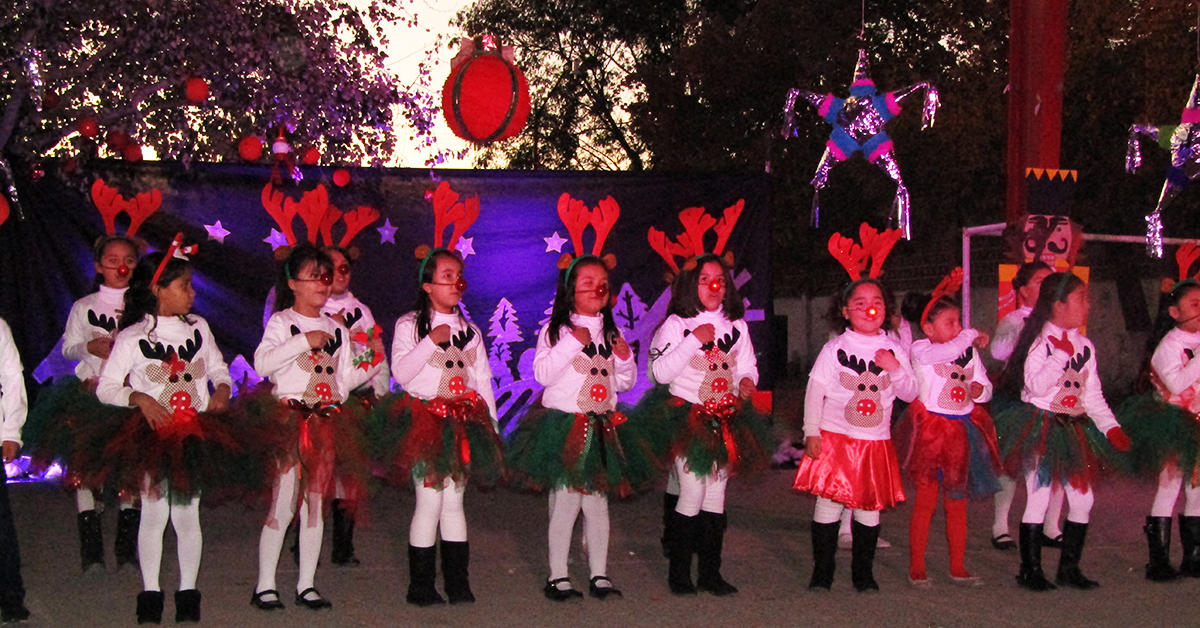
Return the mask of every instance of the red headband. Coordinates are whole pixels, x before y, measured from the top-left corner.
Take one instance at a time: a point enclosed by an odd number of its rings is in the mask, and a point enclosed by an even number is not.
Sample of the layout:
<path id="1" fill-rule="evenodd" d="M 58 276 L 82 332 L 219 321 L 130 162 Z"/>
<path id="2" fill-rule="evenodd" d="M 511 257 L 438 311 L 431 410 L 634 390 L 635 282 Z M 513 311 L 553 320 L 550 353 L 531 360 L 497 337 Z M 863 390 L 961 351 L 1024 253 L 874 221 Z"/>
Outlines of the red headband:
<path id="1" fill-rule="evenodd" d="M 963 278 L 963 271 L 961 267 L 956 267 L 951 273 L 942 279 L 934 290 L 932 294 L 929 302 L 924 309 L 920 318 L 920 322 L 923 326 L 927 321 L 930 312 L 933 306 L 938 300 L 944 296 L 956 293 L 961 289 Z"/>
<path id="2" fill-rule="evenodd" d="M 194 244 L 184 247 L 182 245 L 183 233 L 179 232 L 174 238 L 166 253 L 160 262 L 153 276 L 150 286 L 156 285 L 165 269 L 169 260 L 177 257 L 186 261 L 188 255 L 194 255 L 198 250 L 198 245 Z"/>

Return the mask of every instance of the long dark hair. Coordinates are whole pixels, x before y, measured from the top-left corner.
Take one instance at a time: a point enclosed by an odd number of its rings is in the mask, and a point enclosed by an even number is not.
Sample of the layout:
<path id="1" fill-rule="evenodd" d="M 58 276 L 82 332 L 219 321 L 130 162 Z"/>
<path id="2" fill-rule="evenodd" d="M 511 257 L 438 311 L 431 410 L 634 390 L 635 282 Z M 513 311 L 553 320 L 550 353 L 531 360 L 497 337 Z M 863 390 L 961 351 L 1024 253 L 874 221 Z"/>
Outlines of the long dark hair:
<path id="1" fill-rule="evenodd" d="M 461 268 L 465 268 L 465 263 L 456 253 L 449 250 L 441 249 L 433 252 L 427 262 L 423 265 L 415 303 L 412 310 L 416 312 L 416 331 L 418 340 L 422 339 L 430 333 L 431 327 L 433 305 L 429 294 L 423 289 L 423 285 L 434 281 L 438 260 L 442 258 L 448 258 L 458 262 Z M 455 305 L 454 311 L 465 325 L 470 324 L 463 315 L 460 308 Z"/>
<path id="2" fill-rule="evenodd" d="M 1024 385 L 1026 360 L 1033 343 L 1053 316 L 1054 303 L 1066 302 L 1069 295 L 1085 284 L 1079 277 L 1069 272 L 1060 272 L 1049 275 L 1042 281 L 1037 301 L 1030 314 L 1026 319 L 1010 358 L 1001 374 L 999 390 L 1013 397 L 1018 397 Z"/>
<path id="3" fill-rule="evenodd" d="M 905 295 L 900 307 L 901 316 L 906 320 L 915 325 L 922 325 L 921 317 L 932 298 L 932 294 L 926 294 L 915 292 L 910 292 Z M 932 320 L 945 309 L 954 309 L 961 310 L 961 304 L 955 296 L 947 294 L 940 297 L 930 307 L 926 321 Z"/>
<path id="4" fill-rule="evenodd" d="M 1200 290 L 1200 284 L 1193 280 L 1185 280 L 1176 284 L 1171 291 L 1162 294 L 1158 310 L 1151 333 L 1147 339 L 1142 365 L 1135 383 L 1135 390 L 1138 394 L 1149 392 L 1152 388 L 1151 377 L 1151 360 L 1159 344 L 1163 339 L 1178 323 L 1169 313 L 1170 307 L 1176 307 L 1187 294 L 1194 290 Z"/>
<path id="5" fill-rule="evenodd" d="M 140 251 L 138 244 L 132 239 L 126 236 L 102 236 L 96 240 L 93 249 L 93 259 L 95 264 L 101 265 L 103 257 L 109 245 L 113 243 L 123 243 L 130 247 L 133 252 L 135 259 L 139 257 Z M 97 272 L 94 277 L 94 281 L 95 287 L 93 291 L 98 290 L 100 286 L 104 285 L 104 276 Z"/>
<path id="6" fill-rule="evenodd" d="M 726 289 L 722 305 L 723 312 L 729 320 L 738 320 L 744 317 L 745 307 L 742 297 L 733 281 L 731 271 L 719 256 L 709 253 L 697 257 L 693 268 L 682 270 L 671 284 L 672 293 L 667 310 L 667 315 L 677 315 L 683 318 L 693 318 L 705 309 L 699 300 L 699 276 L 704 266 L 710 262 L 717 263 L 721 269 Z"/>
<path id="7" fill-rule="evenodd" d="M 288 284 L 289 280 L 297 278 L 301 270 L 310 263 L 316 263 L 318 268 L 318 274 L 329 273 L 333 272 L 332 260 L 326 252 L 307 243 L 303 243 L 291 249 L 283 263 L 277 279 L 274 311 L 278 312 L 291 308 L 295 303 L 295 294 Z"/>
<path id="8" fill-rule="evenodd" d="M 154 252 L 142 258 L 132 272 L 129 287 L 124 296 L 124 307 L 119 324 L 119 329 L 123 330 L 139 322 L 147 315 L 156 316 L 159 303 L 151 288 L 153 276 L 164 256 L 165 252 Z M 185 274 L 190 267 L 190 262 L 174 257 L 167 261 L 164 269 L 156 284 L 162 288 L 166 288 L 174 281 Z M 183 320 L 189 320 L 184 315 Z"/>
<path id="9" fill-rule="evenodd" d="M 1036 273 L 1042 270 L 1053 272 L 1052 268 L 1044 262 L 1039 260 L 1035 260 L 1021 265 L 1012 280 L 1011 284 L 1014 291 L 1015 292 L 1028 285 Z"/>
<path id="10" fill-rule="evenodd" d="M 883 298 L 884 306 L 884 317 L 881 329 L 885 331 L 891 331 L 893 327 L 891 313 L 894 307 L 894 294 L 887 286 L 875 278 L 864 278 L 851 282 L 843 287 L 831 301 L 830 309 L 827 315 L 828 319 L 835 328 L 844 331 L 850 327 L 850 321 L 842 315 L 842 310 L 847 304 L 854 291 L 862 284 L 871 284 L 878 287 Z"/>
<path id="11" fill-rule="evenodd" d="M 598 266 L 604 269 L 607 275 L 607 267 L 599 257 L 585 256 L 578 259 L 567 269 L 560 271 L 554 304 L 548 326 L 549 339 L 552 347 L 559 341 L 559 329 L 564 326 L 574 330 L 575 326 L 571 323 L 570 315 L 575 309 L 575 284 L 579 269 L 589 266 Z M 610 301 L 602 309 L 604 340 L 611 344 L 619 333 L 613 315 Z"/>

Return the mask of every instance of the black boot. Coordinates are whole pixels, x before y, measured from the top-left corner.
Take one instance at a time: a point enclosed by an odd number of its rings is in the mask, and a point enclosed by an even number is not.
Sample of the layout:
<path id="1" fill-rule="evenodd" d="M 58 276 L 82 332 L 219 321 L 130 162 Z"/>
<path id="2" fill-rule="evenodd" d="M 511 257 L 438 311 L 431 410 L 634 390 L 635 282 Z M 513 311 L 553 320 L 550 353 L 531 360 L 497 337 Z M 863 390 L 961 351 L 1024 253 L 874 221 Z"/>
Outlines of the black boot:
<path id="1" fill-rule="evenodd" d="M 698 575 L 696 587 L 700 591 L 705 591 L 717 596 L 724 596 L 737 593 L 738 589 L 723 579 L 720 573 L 722 561 L 723 539 L 727 526 L 727 515 L 723 513 L 716 513 L 701 511 L 696 518 L 699 529 L 696 546 L 698 561 Z"/>
<path id="2" fill-rule="evenodd" d="M 114 544 L 114 550 L 118 568 L 126 564 L 139 565 L 138 558 L 138 538 L 140 523 L 140 509 L 129 508 L 120 510 L 118 517 L 118 523 L 117 532 Z"/>
<path id="3" fill-rule="evenodd" d="M 201 600 L 201 593 L 195 589 L 176 591 L 175 596 L 176 615 L 175 619 L 176 623 L 193 622 L 199 622 L 201 618 L 200 608 Z"/>
<path id="4" fill-rule="evenodd" d="M 697 516 L 686 516 L 673 510 L 667 528 L 671 533 L 663 535 L 668 541 L 668 556 L 669 562 L 668 583 L 671 593 L 675 595 L 694 595 L 698 591 L 691 578 L 692 559 L 695 552 L 699 525 Z"/>
<path id="5" fill-rule="evenodd" d="M 867 526 L 856 521 L 852 521 L 852 581 L 856 589 L 860 592 L 880 589 L 873 576 L 873 563 L 880 526 Z"/>
<path id="6" fill-rule="evenodd" d="M 1067 520 L 1063 527 L 1063 545 L 1056 577 L 1057 584 L 1085 590 L 1098 587 L 1099 583 L 1089 579 L 1082 574 L 1079 565 L 1086 536 L 1088 525 Z"/>
<path id="7" fill-rule="evenodd" d="M 99 565 L 99 571 L 103 571 L 104 563 L 101 523 L 99 515 L 95 510 L 89 510 L 78 513 L 78 524 L 80 539 L 80 546 L 82 567 L 85 572 L 94 565 Z"/>
<path id="8" fill-rule="evenodd" d="M 470 588 L 468 570 L 469 560 L 469 542 L 450 542 L 441 540 L 442 566 L 445 593 L 450 604 L 471 603 L 475 602 L 475 598 Z"/>
<path id="9" fill-rule="evenodd" d="M 353 540 L 355 524 L 353 512 L 344 507 L 344 500 L 334 499 L 332 503 L 332 520 L 333 524 L 331 562 L 340 566 L 349 565 L 353 566 L 360 564 L 360 560 L 355 556 Z"/>
<path id="10" fill-rule="evenodd" d="M 436 558 L 437 550 L 436 546 L 420 548 L 409 545 L 408 550 L 410 573 L 410 583 L 406 599 L 408 603 L 423 607 L 438 604 L 443 604 L 446 602 L 435 589 L 436 569 Z"/>
<path id="11" fill-rule="evenodd" d="M 1021 523 L 1019 530 L 1019 544 L 1021 559 L 1020 571 L 1016 578 L 1020 587 L 1033 591 L 1040 591 L 1050 590 L 1057 588 L 1046 579 L 1041 564 L 1041 541 L 1043 524 L 1033 524 Z"/>
<path id="12" fill-rule="evenodd" d="M 30 613 L 24 604 L 24 590 L 18 590 L 16 591 L 10 591 L 0 592 L 0 622 L 7 623 L 28 620 Z"/>
<path id="13" fill-rule="evenodd" d="M 663 534 L 661 540 L 663 557 L 670 558 L 670 550 L 671 536 L 673 532 L 673 522 L 675 521 L 672 516 L 675 512 L 679 498 L 678 494 L 664 493 L 663 504 L 664 508 L 663 513 Z"/>
<path id="14" fill-rule="evenodd" d="M 1191 517 L 1180 514 L 1179 519 L 1180 536 L 1183 555 L 1180 570 L 1181 575 L 1188 577 L 1200 577 L 1200 517 Z"/>
<path id="15" fill-rule="evenodd" d="M 814 564 L 813 573 L 808 588 L 812 590 L 831 590 L 835 568 L 835 560 L 840 522 L 836 522 L 823 524 L 813 521 L 811 525 L 811 532 Z"/>
<path id="16" fill-rule="evenodd" d="M 1143 529 L 1147 537 L 1149 549 L 1149 562 L 1145 568 L 1146 579 L 1157 582 L 1173 581 L 1181 574 L 1171 566 L 1169 557 L 1172 519 L 1168 517 L 1156 517 L 1148 516 Z"/>
<path id="17" fill-rule="evenodd" d="M 141 591 L 137 597 L 137 620 L 138 624 L 149 623 L 153 623 L 157 624 L 161 623 L 164 605 L 164 595 L 162 591 Z"/>

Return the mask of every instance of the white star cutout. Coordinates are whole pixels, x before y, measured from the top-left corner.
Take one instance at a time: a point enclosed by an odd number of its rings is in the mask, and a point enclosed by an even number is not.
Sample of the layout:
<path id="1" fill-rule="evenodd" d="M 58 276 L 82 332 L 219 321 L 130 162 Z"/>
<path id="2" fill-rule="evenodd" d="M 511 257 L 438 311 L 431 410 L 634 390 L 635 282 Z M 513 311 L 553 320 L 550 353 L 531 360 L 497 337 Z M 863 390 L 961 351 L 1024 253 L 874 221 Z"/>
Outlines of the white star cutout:
<path id="1" fill-rule="evenodd" d="M 464 237 L 460 237 L 454 249 L 461 253 L 463 259 L 465 259 L 469 256 L 475 253 L 473 247 L 473 238 Z"/>
<path id="2" fill-rule="evenodd" d="M 543 238 L 546 243 L 546 252 L 557 252 L 561 253 L 562 245 L 570 240 L 560 237 L 556 230 L 551 237 Z"/>
<path id="3" fill-rule="evenodd" d="M 389 242 L 395 244 L 395 233 L 398 229 L 397 227 L 393 227 L 390 222 L 390 218 L 385 219 L 385 225 L 381 227 L 376 228 L 379 232 L 381 237 L 380 244 L 387 243 Z"/>
<path id="4" fill-rule="evenodd" d="M 273 250 L 283 246 L 288 246 L 289 244 L 285 235 L 276 229 L 271 229 L 271 233 L 268 237 L 263 239 L 263 241 L 271 245 Z"/>
<path id="5" fill-rule="evenodd" d="M 231 232 L 223 228 L 221 221 L 219 220 L 212 225 L 204 225 L 210 239 L 216 240 L 223 244 L 224 242 L 224 238 L 230 234 Z"/>

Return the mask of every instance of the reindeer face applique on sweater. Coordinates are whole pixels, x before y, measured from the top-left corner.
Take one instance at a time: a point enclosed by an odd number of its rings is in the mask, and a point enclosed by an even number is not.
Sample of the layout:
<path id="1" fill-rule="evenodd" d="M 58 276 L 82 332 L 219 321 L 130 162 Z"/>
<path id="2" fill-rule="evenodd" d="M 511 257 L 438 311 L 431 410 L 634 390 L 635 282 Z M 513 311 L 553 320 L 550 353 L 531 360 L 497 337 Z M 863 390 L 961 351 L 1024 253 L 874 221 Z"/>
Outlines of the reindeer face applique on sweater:
<path id="1" fill-rule="evenodd" d="M 1050 411 L 1075 416 L 1083 414 L 1085 410 L 1083 406 L 1081 396 L 1084 383 L 1088 376 L 1088 372 L 1084 369 L 1091 356 L 1091 348 L 1085 345 L 1081 353 L 1074 355 L 1068 362 L 1056 385 L 1058 389 L 1051 403 Z"/>
<path id="2" fill-rule="evenodd" d="M 305 352 L 296 358 L 295 362 L 300 368 L 309 373 L 309 379 L 301 400 L 304 403 L 311 406 L 332 404 L 340 400 L 337 372 L 339 360 L 338 352 L 344 342 L 341 328 L 335 330 L 333 337 L 322 347 Z M 301 334 L 299 328 L 293 325 L 291 329 L 293 336 Z"/>
<path id="3" fill-rule="evenodd" d="M 467 385 L 468 370 L 475 365 L 477 351 L 475 347 L 467 351 L 467 347 L 476 336 L 474 328 L 468 326 L 465 331 L 454 334 L 449 342 L 438 344 L 439 349 L 429 358 L 428 365 L 442 370 L 438 390 L 438 397 L 455 399 L 467 394 L 470 390 Z"/>
<path id="4" fill-rule="evenodd" d="M 689 362 L 689 366 L 704 373 L 704 378 L 698 390 L 698 395 L 701 403 L 718 402 L 729 396 L 733 396 L 735 383 L 734 378 L 734 368 L 736 364 L 736 353 L 733 348 L 740 338 L 740 331 L 734 327 L 732 332 L 701 346 L 703 354 L 694 354 Z M 685 336 L 690 334 L 690 330 L 685 330 Z"/>
<path id="5" fill-rule="evenodd" d="M 171 410 L 173 419 L 186 420 L 194 417 L 197 409 L 192 408 L 197 396 L 199 382 L 205 382 L 206 368 L 204 358 L 194 359 L 201 349 L 203 342 L 203 338 L 199 330 L 195 330 L 193 338 L 180 347 L 165 346 L 161 343 L 151 344 L 148 339 L 141 339 L 138 344 L 142 353 L 146 358 L 157 361 L 146 367 L 146 375 L 151 381 L 164 385 L 163 391 L 159 395 L 156 401 Z"/>
<path id="6" fill-rule="evenodd" d="M 974 370 L 973 366 L 969 366 L 974 354 L 973 347 L 968 347 L 964 353 L 951 363 L 938 364 L 934 366 L 934 373 L 946 381 L 937 398 L 937 402 L 940 407 L 950 410 L 964 410 L 970 403 L 969 385 L 972 379 Z"/>
<path id="7" fill-rule="evenodd" d="M 853 395 L 844 410 L 844 415 L 848 423 L 856 427 L 869 428 L 879 426 L 886 418 L 882 409 L 882 392 L 890 386 L 890 376 L 872 361 L 867 361 L 852 355 L 848 355 L 843 349 L 838 349 L 838 363 L 858 374 L 853 375 L 844 371 L 840 372 L 839 382 L 843 388 L 852 391 Z"/>
<path id="8" fill-rule="evenodd" d="M 592 342 L 582 348 L 580 355 L 576 355 L 572 361 L 572 366 L 575 371 L 586 376 L 576 401 L 582 413 L 594 412 L 599 413 L 611 411 L 616 407 L 613 400 L 612 379 L 615 374 L 615 365 L 612 355 L 612 347 L 606 343 L 599 344 Z"/>
<path id="9" fill-rule="evenodd" d="M 117 329 L 118 323 L 117 319 L 104 314 L 97 314 L 93 311 L 89 309 L 87 313 L 87 322 L 94 328 L 92 331 L 92 339 L 109 338 L 114 337 Z"/>

